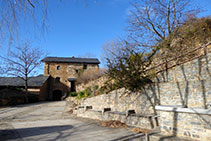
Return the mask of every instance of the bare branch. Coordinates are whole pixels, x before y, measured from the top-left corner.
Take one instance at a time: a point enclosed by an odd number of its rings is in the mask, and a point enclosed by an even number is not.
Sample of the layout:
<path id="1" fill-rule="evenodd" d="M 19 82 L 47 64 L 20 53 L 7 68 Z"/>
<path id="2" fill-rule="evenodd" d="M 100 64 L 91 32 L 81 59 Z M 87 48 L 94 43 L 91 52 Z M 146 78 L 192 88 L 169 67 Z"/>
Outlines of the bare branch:
<path id="1" fill-rule="evenodd" d="M 33 24 L 34 28 L 44 29 L 47 29 L 47 11 L 48 9 L 46 0 L 38 0 L 34 1 L 30 0 L 1 0 L 0 9 L 0 23 L 1 27 L 0 28 L 0 36 L 1 42 L 7 41 L 10 43 L 9 44 L 19 39 L 20 29 L 23 33 L 27 27 L 29 30 L 27 31 L 30 31 L 32 27 Z M 19 26 L 23 23 L 27 23 L 24 29 Z M 37 32 L 41 31 L 42 33 L 42 30 L 36 30 Z M 30 22 L 30 26 L 26 26 L 29 24 Z M 32 32 L 35 34 L 37 33 Z"/>
<path id="2" fill-rule="evenodd" d="M 31 1 L 30 0 L 27 0 L 30 5 L 34 8 L 36 7 L 31 3 Z"/>
<path id="3" fill-rule="evenodd" d="M 197 12 L 197 10 L 192 7 L 189 6 L 190 0 L 142 0 L 144 1 L 136 2 L 132 3 L 133 8 L 130 13 L 129 18 L 129 25 L 128 29 L 131 33 L 129 37 L 132 40 L 136 38 L 136 42 L 140 42 L 144 44 L 156 44 L 166 39 L 168 36 L 170 34 L 175 30 L 181 25 L 182 25 L 187 17 L 187 13 L 193 13 L 193 14 Z"/>

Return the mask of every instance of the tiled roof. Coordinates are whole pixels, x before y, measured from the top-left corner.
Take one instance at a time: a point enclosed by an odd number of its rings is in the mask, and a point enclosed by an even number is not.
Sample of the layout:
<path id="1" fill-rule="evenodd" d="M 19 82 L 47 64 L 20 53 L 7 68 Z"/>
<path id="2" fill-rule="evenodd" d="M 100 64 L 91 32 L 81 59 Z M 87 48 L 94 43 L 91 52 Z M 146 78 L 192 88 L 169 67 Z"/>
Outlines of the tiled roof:
<path id="1" fill-rule="evenodd" d="M 70 58 L 66 57 L 47 57 L 43 59 L 40 61 L 45 62 L 51 62 L 66 63 L 80 63 L 95 64 L 100 64 L 100 61 L 96 58 L 82 58 L 68 57 Z"/>
<path id="2" fill-rule="evenodd" d="M 0 86 L 15 86 L 17 87 L 20 86 L 18 87 L 22 86 L 20 87 L 24 86 L 24 80 L 20 78 L 16 77 L 0 77 Z M 28 82 L 28 86 L 31 87 L 41 87 L 49 77 L 50 76 L 46 76 L 41 75 L 34 77 L 29 77 Z"/>

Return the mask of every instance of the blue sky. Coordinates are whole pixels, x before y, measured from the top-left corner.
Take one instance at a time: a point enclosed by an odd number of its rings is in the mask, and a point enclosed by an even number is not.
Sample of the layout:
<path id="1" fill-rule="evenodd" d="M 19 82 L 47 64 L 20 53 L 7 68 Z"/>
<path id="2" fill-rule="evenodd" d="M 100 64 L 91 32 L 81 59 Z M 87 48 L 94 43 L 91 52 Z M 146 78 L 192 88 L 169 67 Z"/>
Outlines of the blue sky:
<path id="1" fill-rule="evenodd" d="M 49 26 L 49 31 L 44 40 L 36 43 L 43 48 L 48 52 L 49 56 L 61 56 L 65 57 L 76 56 L 83 56 L 88 53 L 89 53 L 99 58 L 102 52 L 101 48 L 103 44 L 109 41 L 119 37 L 124 37 L 126 34 L 125 30 L 127 26 L 127 13 L 130 6 L 127 0 L 97 0 L 97 3 L 91 2 L 93 0 L 89 0 L 88 6 L 81 2 L 66 2 L 55 7 L 56 2 L 49 2 Z M 200 16 L 207 15 L 211 15 L 211 0 L 195 0 L 194 4 L 203 8 L 203 9 L 208 11 L 202 13 Z"/>
<path id="2" fill-rule="evenodd" d="M 127 0 L 102 0 L 96 3 L 89 2 L 87 7 L 82 3 L 70 3 L 66 2 L 56 7 L 56 9 L 52 10 L 51 7 L 55 8 L 54 3 L 49 3 L 50 8 L 49 11 L 49 25 L 50 23 L 48 34 L 46 35 L 44 40 L 38 40 L 40 41 L 35 43 L 40 46 L 47 51 L 49 56 L 60 56 L 64 57 L 79 56 L 85 56 L 86 54 L 90 54 L 100 59 L 102 45 L 106 42 L 114 39 L 118 37 L 123 37 L 125 34 L 126 23 L 127 17 L 127 9 L 129 6 Z"/>
<path id="3" fill-rule="evenodd" d="M 31 36 L 32 32 L 23 32 L 22 39 L 26 39 L 31 41 L 33 46 L 37 46 L 41 47 L 44 51 L 48 53 L 48 56 L 71 57 L 74 56 L 83 56 L 88 53 L 100 59 L 102 51 L 102 45 L 109 41 L 117 38 L 126 36 L 127 18 L 127 13 L 130 6 L 128 0 L 95 0 L 98 2 L 94 2 L 94 0 L 87 0 L 88 4 L 87 7 L 83 1 L 85 0 L 81 0 L 78 2 L 76 2 L 80 0 L 71 0 L 73 2 L 63 0 L 60 4 L 57 0 L 50 0 L 48 4 L 49 4 L 49 11 L 48 16 L 49 22 L 48 33 L 43 36 L 41 35 Z M 204 16 L 211 15 L 211 0 L 194 0 L 194 5 L 201 7 L 204 11 L 198 16 Z M 22 25 L 25 29 L 25 24 Z"/>

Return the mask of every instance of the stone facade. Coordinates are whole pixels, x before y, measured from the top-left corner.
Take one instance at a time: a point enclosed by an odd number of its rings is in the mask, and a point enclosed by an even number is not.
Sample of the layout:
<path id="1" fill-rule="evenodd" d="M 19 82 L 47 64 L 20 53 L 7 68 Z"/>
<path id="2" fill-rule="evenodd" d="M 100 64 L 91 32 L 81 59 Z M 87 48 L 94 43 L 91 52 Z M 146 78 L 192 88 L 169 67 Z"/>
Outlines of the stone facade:
<path id="1" fill-rule="evenodd" d="M 49 89 L 49 99 L 53 99 L 53 94 L 55 91 L 60 92 L 61 92 L 63 96 L 64 94 L 75 90 L 75 81 L 81 71 L 88 71 L 91 69 L 100 67 L 98 66 L 99 62 L 98 59 L 94 59 L 98 61 L 93 63 L 87 61 L 85 61 L 89 59 L 77 58 L 64 58 L 54 57 L 50 58 L 51 59 L 50 61 L 47 56 L 47 59 L 43 59 L 44 65 L 44 76 L 49 76 L 50 74 Z M 52 58 L 53 58 L 53 62 L 52 59 Z M 66 59 L 65 61 L 63 60 Z"/>
<path id="2" fill-rule="evenodd" d="M 101 119 L 107 120 L 114 119 L 121 119 L 121 121 L 125 121 L 126 123 L 130 123 L 129 118 L 125 118 L 120 114 L 118 116 L 114 116 L 113 113 L 125 112 L 129 110 L 135 110 L 136 115 L 141 115 L 145 117 L 149 117 L 154 115 L 154 114 L 159 116 L 159 124 L 161 128 L 161 132 L 164 134 L 171 135 L 176 132 L 176 136 L 187 137 L 198 140 L 210 140 L 211 136 L 211 129 L 209 125 L 211 125 L 210 115 L 203 114 L 199 113 L 191 113 L 179 111 L 160 111 L 152 108 L 157 105 L 174 106 L 179 107 L 183 107 L 183 109 L 198 109 L 205 110 L 211 108 L 211 53 L 208 53 L 207 55 L 189 62 L 160 74 L 154 79 L 154 83 L 147 85 L 144 90 L 140 93 L 130 93 L 124 89 L 120 89 L 111 93 L 85 99 L 80 104 L 80 106 L 92 106 L 92 110 L 89 110 L 83 113 L 79 109 L 74 111 L 74 113 L 85 117 Z M 96 111 L 101 111 L 105 108 L 111 108 L 111 111 L 108 116 L 100 116 Z M 138 127 L 145 128 L 149 127 L 147 121 L 148 120 L 138 119 L 143 121 L 146 124 L 137 124 Z M 177 127 L 173 127 L 176 123 Z M 136 120 L 134 117 L 134 123 Z"/>

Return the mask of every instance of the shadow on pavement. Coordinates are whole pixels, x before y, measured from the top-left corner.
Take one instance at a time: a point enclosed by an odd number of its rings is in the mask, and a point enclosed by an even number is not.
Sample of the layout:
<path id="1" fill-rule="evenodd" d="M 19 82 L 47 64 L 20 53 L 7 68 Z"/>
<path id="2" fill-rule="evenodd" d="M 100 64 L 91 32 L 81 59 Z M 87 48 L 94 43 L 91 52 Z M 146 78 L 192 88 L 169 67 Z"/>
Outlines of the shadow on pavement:
<path id="1" fill-rule="evenodd" d="M 109 140 L 112 141 L 117 141 L 121 140 L 124 141 L 136 139 L 141 139 L 139 138 L 146 136 L 142 133 L 137 134 L 139 133 L 135 133 L 125 136 L 120 137 L 115 139 Z"/>
<path id="2" fill-rule="evenodd" d="M 10 140 L 24 138 L 33 136 L 37 136 L 45 134 L 54 133 L 59 133 L 57 134 L 61 137 L 62 131 L 68 130 L 73 128 L 73 126 L 69 125 L 62 125 L 60 126 L 52 126 L 38 127 L 26 128 L 14 129 L 0 130 L 0 140 L 4 141 L 6 140 Z"/>

